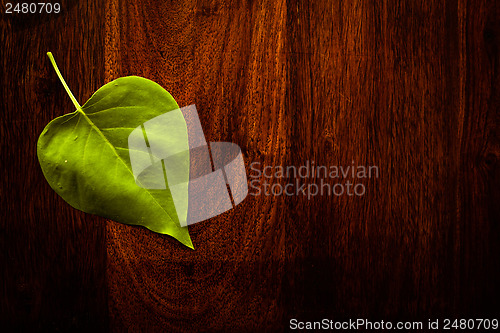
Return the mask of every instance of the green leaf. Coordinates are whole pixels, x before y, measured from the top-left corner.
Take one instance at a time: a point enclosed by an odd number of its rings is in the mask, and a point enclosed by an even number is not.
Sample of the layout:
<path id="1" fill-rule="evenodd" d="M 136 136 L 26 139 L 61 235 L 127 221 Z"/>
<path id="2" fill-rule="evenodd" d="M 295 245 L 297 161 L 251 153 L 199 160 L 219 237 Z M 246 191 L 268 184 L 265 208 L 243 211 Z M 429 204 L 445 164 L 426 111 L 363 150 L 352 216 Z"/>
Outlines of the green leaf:
<path id="1" fill-rule="evenodd" d="M 143 226 L 155 232 L 172 236 L 188 247 L 193 248 L 187 227 L 180 227 L 179 218 L 184 219 L 187 213 L 187 191 L 184 204 L 186 209 L 176 210 L 166 179 L 165 189 L 149 189 L 142 185 L 140 177 L 134 176 L 130 158 L 128 140 L 130 134 L 146 122 L 158 116 L 179 108 L 172 96 L 157 83 L 137 76 L 119 78 L 101 87 L 83 106 L 79 105 L 63 79 L 50 52 L 49 56 L 55 69 L 77 110 L 52 120 L 45 128 L 38 139 L 37 154 L 43 173 L 49 184 L 66 202 L 77 209 L 122 223 Z M 182 125 L 172 133 L 162 133 L 162 143 L 174 142 L 178 152 L 180 143 L 187 153 L 181 156 L 186 167 L 178 176 L 177 182 L 188 181 L 189 173 L 189 159 L 186 123 L 182 117 Z"/>

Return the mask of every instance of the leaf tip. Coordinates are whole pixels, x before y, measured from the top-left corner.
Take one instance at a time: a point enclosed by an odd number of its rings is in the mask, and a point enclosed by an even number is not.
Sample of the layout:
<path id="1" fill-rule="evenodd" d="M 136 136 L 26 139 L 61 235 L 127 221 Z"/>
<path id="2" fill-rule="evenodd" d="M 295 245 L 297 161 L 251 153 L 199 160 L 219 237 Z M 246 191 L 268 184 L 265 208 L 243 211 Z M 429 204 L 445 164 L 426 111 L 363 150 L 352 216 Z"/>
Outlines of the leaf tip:
<path id="1" fill-rule="evenodd" d="M 185 245 L 192 250 L 195 250 L 194 246 L 190 238 L 188 241 L 184 242 L 184 246 Z"/>

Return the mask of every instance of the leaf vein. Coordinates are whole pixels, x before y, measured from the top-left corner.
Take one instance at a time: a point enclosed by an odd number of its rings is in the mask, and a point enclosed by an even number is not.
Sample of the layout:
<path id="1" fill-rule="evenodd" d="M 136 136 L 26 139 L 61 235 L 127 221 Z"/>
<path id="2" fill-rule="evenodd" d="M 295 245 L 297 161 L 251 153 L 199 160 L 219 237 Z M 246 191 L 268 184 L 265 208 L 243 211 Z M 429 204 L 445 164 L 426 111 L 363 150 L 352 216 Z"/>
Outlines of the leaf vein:
<path id="1" fill-rule="evenodd" d="M 129 167 L 124 161 L 118 153 L 115 148 L 107 138 L 84 112 L 79 110 L 86 119 L 89 124 L 90 124 L 91 128 L 95 130 L 101 137 L 111 148 L 114 153 L 118 158 L 118 160 L 122 163 L 132 176 L 135 179 L 133 172 Z M 171 216 L 167 210 L 163 208 L 156 198 L 152 195 L 150 191 L 148 190 L 143 186 L 142 185 L 140 181 L 137 181 L 140 185 L 152 199 L 154 203 L 155 203 L 159 206 L 161 210 L 165 212 L 166 214 L 174 224 L 175 226 L 175 219 Z"/>

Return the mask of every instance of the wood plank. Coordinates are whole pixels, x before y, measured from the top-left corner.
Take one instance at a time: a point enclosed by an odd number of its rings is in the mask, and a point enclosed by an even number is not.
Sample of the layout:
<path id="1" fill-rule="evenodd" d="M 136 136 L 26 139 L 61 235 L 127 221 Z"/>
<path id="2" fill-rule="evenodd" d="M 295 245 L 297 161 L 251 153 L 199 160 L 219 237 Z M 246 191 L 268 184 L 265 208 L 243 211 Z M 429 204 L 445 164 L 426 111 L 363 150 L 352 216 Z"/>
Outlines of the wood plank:
<path id="1" fill-rule="evenodd" d="M 459 296 L 458 300 L 460 313 L 477 316 L 486 315 L 494 316 L 500 314 L 500 307 L 498 301 L 500 294 L 500 287 L 498 283 L 500 276 L 500 224 L 500 210 L 498 204 L 500 200 L 500 133 L 499 129 L 500 119 L 500 84 L 499 75 L 500 55 L 498 47 L 500 43 L 500 4 L 495 1 L 469 1 L 464 4 L 464 66 L 461 78 L 463 83 L 463 115 L 460 149 L 460 175 L 458 181 L 460 227 L 457 233 L 459 246 L 454 255 L 459 258 L 458 268 L 459 284 L 454 292 Z"/>
<path id="2" fill-rule="evenodd" d="M 6 0 L 2 2 L 0 44 L 2 45 L 0 102 L 2 113 L 0 135 L 2 182 L 0 196 L 2 211 L 0 245 L 1 280 L 0 323 L 3 331 L 15 331 L 97 331 L 107 329 L 107 298 L 105 278 L 106 257 L 105 220 L 75 210 L 58 197 L 45 181 L 36 156 L 36 142 L 45 125 L 53 118 L 75 110 L 51 65 L 45 52 L 52 51 L 65 78 L 78 100 L 82 103 L 103 84 L 104 64 L 103 44 L 104 14 L 101 6 L 92 2 L 72 2 L 62 0 L 60 15 L 4 14 Z"/>
<path id="3" fill-rule="evenodd" d="M 288 152 L 288 121 L 284 106 L 285 90 L 284 23 L 285 13 L 284 1 L 242 2 L 183 1 L 163 3 L 145 0 L 133 2 L 110 0 L 106 10 L 115 20 L 107 20 L 106 67 L 107 79 L 128 75 L 139 75 L 156 81 L 172 94 L 180 106 L 196 104 L 207 140 L 233 142 L 242 147 L 245 161 L 258 161 L 269 164 L 280 163 Z M 249 197 L 235 209 L 212 219 L 189 227 L 196 251 L 189 250 L 170 237 L 154 234 L 146 230 L 113 223 L 108 223 L 108 278 L 111 324 L 114 330 L 153 331 L 250 330 L 281 327 L 282 308 L 279 304 L 284 262 L 283 198 L 275 200 L 269 197 Z"/>
<path id="4" fill-rule="evenodd" d="M 292 163 L 301 165 L 306 160 L 315 160 L 317 165 L 379 164 L 381 178 L 367 183 L 367 193 L 362 199 L 346 197 L 334 198 L 322 197 L 310 202 L 300 199 L 289 201 L 289 212 L 287 228 L 286 241 L 294 250 L 286 253 L 290 262 L 286 270 L 288 287 L 284 294 L 288 317 L 316 319 L 331 316 L 338 318 L 367 317 L 390 319 L 419 319 L 462 314 L 467 317 L 498 313 L 498 306 L 492 307 L 498 297 L 498 246 L 493 239 L 498 239 L 498 209 L 494 203 L 498 195 L 498 102 L 497 66 L 498 62 L 498 25 L 493 17 L 498 17 L 498 6 L 491 2 L 457 2 L 427 3 L 388 1 L 373 3 L 364 1 L 338 2 L 303 2 L 287 8 L 288 56 L 287 110 L 294 110 L 292 128 Z"/>

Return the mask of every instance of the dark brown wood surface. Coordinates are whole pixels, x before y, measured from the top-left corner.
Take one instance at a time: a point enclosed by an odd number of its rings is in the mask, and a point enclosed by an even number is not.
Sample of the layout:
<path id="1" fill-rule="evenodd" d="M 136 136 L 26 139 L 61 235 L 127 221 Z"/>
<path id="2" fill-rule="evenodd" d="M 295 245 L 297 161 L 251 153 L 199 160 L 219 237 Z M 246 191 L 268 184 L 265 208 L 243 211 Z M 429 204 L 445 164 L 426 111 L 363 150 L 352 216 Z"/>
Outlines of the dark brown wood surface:
<path id="1" fill-rule="evenodd" d="M 437 318 L 498 318 L 500 314 L 499 142 L 499 5 L 494 1 L 443 1 L 439 2 L 393 1 L 141 1 L 106 0 L 98 4 L 90 1 L 64 2 L 62 15 L 5 15 L 1 18 L 2 65 L 0 161 L 4 177 L 0 194 L 2 212 L 0 245 L 1 279 L 1 322 L 9 327 L 69 331 L 283 331 L 291 318 L 305 320 L 369 318 L 375 320 L 426 320 Z M 323 165 L 379 165 L 380 178 L 363 180 L 367 193 L 361 197 L 249 196 L 233 210 L 189 228 L 196 250 L 189 250 L 171 238 L 76 211 L 63 202 L 45 182 L 36 157 L 36 141 L 44 126 L 53 118 L 74 109 L 44 54 L 52 50 L 68 84 L 82 103 L 100 86 L 120 76 L 137 75 L 152 79 L 169 91 L 181 106 L 196 104 L 207 140 L 235 142 L 242 148 L 248 172 L 252 161 L 267 165 L 304 165 L 308 160 Z M 285 184 L 288 179 L 272 179 L 272 183 Z"/>
<path id="2" fill-rule="evenodd" d="M 0 103 L 2 112 L 0 163 L 3 176 L 0 195 L 2 211 L 1 218 L 0 254 L 1 270 L 0 314 L 2 330 L 42 330 L 57 331 L 88 330 L 105 327 L 108 319 L 108 310 L 105 274 L 106 270 L 106 223 L 103 219 L 76 211 L 57 196 L 47 184 L 40 168 L 36 154 L 36 145 L 38 137 L 45 126 L 50 120 L 65 113 L 72 112 L 74 108 L 48 60 L 46 52 L 50 51 L 54 53 L 61 71 L 78 100 L 82 103 L 104 83 L 104 58 L 102 52 L 104 41 L 104 9 L 95 3 L 60 1 L 63 9 L 60 15 L 4 14 L 6 1 L 2 1 L 1 26 L 1 77 Z"/>

